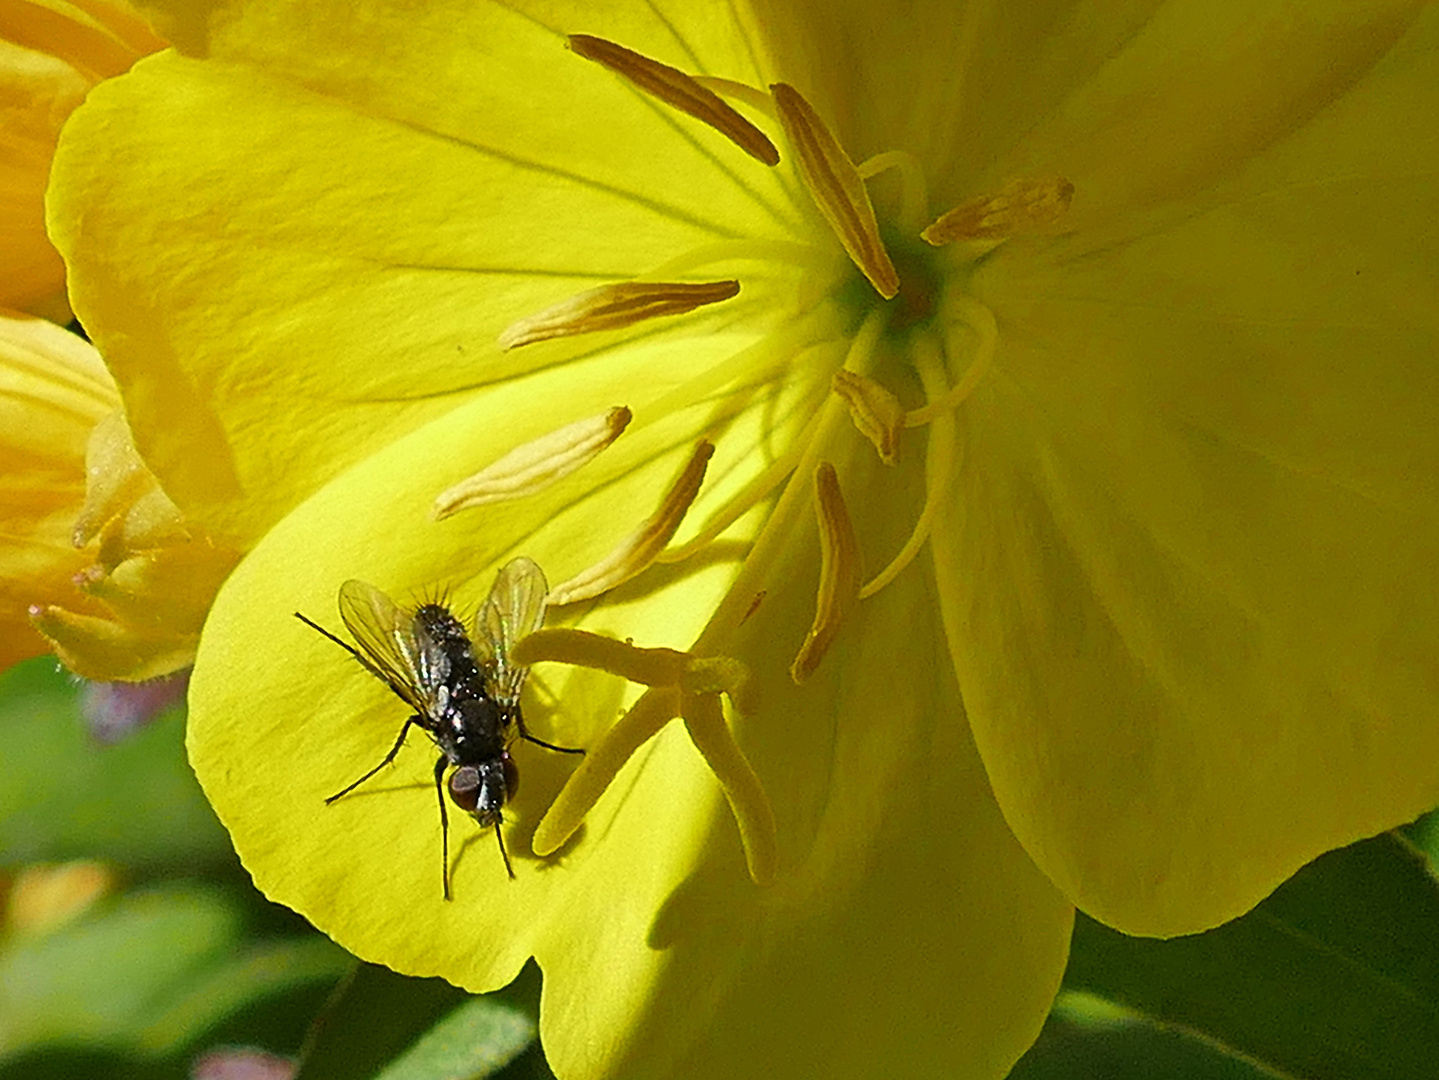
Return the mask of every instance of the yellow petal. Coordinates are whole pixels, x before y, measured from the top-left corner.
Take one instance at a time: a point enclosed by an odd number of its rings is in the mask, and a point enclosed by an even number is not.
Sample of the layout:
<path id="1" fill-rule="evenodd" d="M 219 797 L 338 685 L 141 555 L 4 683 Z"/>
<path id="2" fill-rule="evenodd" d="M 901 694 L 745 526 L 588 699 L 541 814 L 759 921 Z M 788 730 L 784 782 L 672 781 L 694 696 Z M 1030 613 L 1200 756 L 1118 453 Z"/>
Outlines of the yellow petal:
<path id="1" fill-rule="evenodd" d="M 797 213 L 775 171 L 748 161 L 723 136 L 700 127 L 683 139 L 646 96 L 565 48 L 564 33 L 593 18 L 581 4 L 561 28 L 497 5 L 453 1 L 402 11 L 389 5 L 260 5 L 216 23 L 205 51 L 228 62 L 211 65 L 168 53 L 97 89 L 67 127 L 58 156 L 50 210 L 56 242 L 70 259 L 74 303 L 124 387 L 144 377 L 146 390 L 127 391 L 126 407 L 138 448 L 185 513 L 242 547 L 343 467 L 476 395 L 482 386 L 583 356 L 600 356 L 613 342 L 576 337 L 499 355 L 495 341 L 504 328 L 585 288 L 641 276 L 701 245 L 729 239 L 786 238 Z M 759 75 L 727 13 L 711 10 L 671 21 L 696 30 L 699 65 L 652 12 L 616 24 L 628 45 L 687 67 L 717 66 L 747 80 Z M 732 321 L 767 291 L 748 282 L 740 298 L 657 324 L 652 341 L 677 340 Z"/>
<path id="2" fill-rule="evenodd" d="M 443 582 L 466 605 L 508 544 L 551 568 L 568 558 L 571 540 L 603 549 L 542 506 L 492 522 L 426 520 L 433 488 L 422 473 L 455 457 L 484 457 L 498 437 L 475 419 L 523 399 L 502 389 L 382 451 L 324 488 L 267 535 L 224 587 L 207 626 L 191 691 L 191 761 L 257 883 L 363 956 L 415 974 L 439 974 L 475 990 L 501 985 L 534 953 L 547 976 L 542 1021 L 547 1054 L 561 1075 L 733 1077 L 762 1043 L 784 1071 L 858 1076 L 960 1060 L 973 1076 L 1000 1077 L 1036 1034 L 1064 966 L 1071 912 L 1007 832 L 974 752 L 923 575 L 909 575 L 877 597 L 803 689 L 788 683 L 786 642 L 802 641 L 812 612 L 816 534 L 808 498 L 797 503 L 764 574 L 767 601 L 732 640 L 757 672 L 759 708 L 735 721 L 735 736 L 775 804 L 778 843 L 774 884 L 759 890 L 750 879 L 738 830 L 720 787 L 681 727 L 673 724 L 636 754 L 569 843 L 544 865 L 529 855 L 529 836 L 575 761 L 523 743 L 514 749 L 523 780 L 506 832 L 518 879 L 508 881 L 490 835 L 451 815 L 455 903 L 441 899 L 431 748 L 418 739 L 370 789 L 325 807 L 322 799 L 378 762 L 402 724 L 405 710 L 333 645 L 287 616 L 295 608 L 334 627 L 334 582 L 359 574 L 401 599 Z M 623 681 L 596 672 L 535 669 L 526 721 L 539 738 L 589 746 L 626 704 Z M 734 562 L 728 561 L 596 613 L 613 635 L 686 644 L 734 581 Z M 648 454 L 634 429 L 591 466 L 623 478 L 602 505 L 622 506 L 672 473 L 696 432 L 674 433 L 670 455 L 634 471 Z M 883 545 L 902 542 L 911 492 L 893 483 L 879 505 Z M 885 470 L 865 443 L 858 460 L 839 467 Z M 389 524 L 385 545 L 373 544 L 370 524 L 380 512 Z M 943 1002 L 943 1023 L 914 1000 Z"/>
<path id="3" fill-rule="evenodd" d="M 127 4 L 101 0 L 78 4 L 48 0 L 38 3 L 7 3 L 0 33 L 0 194 L 0 306 L 27 309 L 66 321 L 63 263 L 45 235 L 43 198 L 55 145 L 62 123 L 96 81 L 124 72 L 138 57 L 163 46 Z"/>
<path id="4" fill-rule="evenodd" d="M 967 193 L 985 190 L 1014 177 L 1057 171 L 1074 183 L 1077 203 L 1058 227 L 1066 229 L 1109 222 L 1134 226 L 1135 218 L 1115 218 L 1133 211 L 1181 212 L 1174 201 L 1207 191 L 1208 199 L 1224 198 L 1211 185 L 1328 109 L 1400 40 L 1427 4 L 1420 0 L 1327 0 L 1311 4 L 1266 0 L 1261 3 L 1232 7 L 1187 3 L 1164 3 L 1099 67 L 1018 140 L 985 163 L 986 184 Z"/>
<path id="5" fill-rule="evenodd" d="M 116 887 L 116 874 L 108 865 L 94 860 L 77 860 L 59 864 L 42 864 L 26 866 L 16 875 L 10 887 L 4 914 L 5 929 L 10 933 L 27 936 L 39 936 L 56 930 L 79 917 L 97 901 Z"/>
<path id="6" fill-rule="evenodd" d="M 1435 164 L 1439 19 L 1431 7 L 1418 28 L 1366 72 L 1348 69 L 1346 92 L 1324 77 L 1326 109 L 1163 220 L 1124 218 L 1131 242 L 1100 244 L 1113 233 L 1077 233 L 1063 247 L 999 249 L 974 282 L 1000 325 L 995 371 L 963 406 L 966 465 L 933 541 L 952 651 L 975 735 L 1006 818 L 1039 865 L 1082 908 L 1125 931 L 1167 935 L 1201 930 L 1243 912 L 1316 854 L 1407 821 L 1439 800 L 1439 728 L 1434 723 L 1439 625 L 1439 310 L 1439 237 L 1428 223 L 1439 219 Z M 1278 55 L 1283 90 L 1292 57 Z"/>

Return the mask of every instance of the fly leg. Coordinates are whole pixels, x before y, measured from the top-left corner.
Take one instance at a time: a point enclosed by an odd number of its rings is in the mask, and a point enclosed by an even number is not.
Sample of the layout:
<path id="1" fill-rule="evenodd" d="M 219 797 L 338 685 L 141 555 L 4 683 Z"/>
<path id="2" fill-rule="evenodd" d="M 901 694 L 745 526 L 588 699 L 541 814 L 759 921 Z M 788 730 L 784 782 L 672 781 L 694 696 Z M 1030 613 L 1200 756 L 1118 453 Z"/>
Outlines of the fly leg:
<path id="1" fill-rule="evenodd" d="M 442 827 L 442 883 L 444 899 L 447 901 L 451 900 L 448 871 L 448 826 L 443 787 L 443 779 L 445 770 L 448 763 L 448 758 L 442 754 L 437 761 L 434 772 Z"/>
<path id="2" fill-rule="evenodd" d="M 495 832 L 501 853 L 509 878 L 514 881 L 515 876 L 505 845 L 501 831 L 500 822 L 497 821 L 495 825 Z"/>
<path id="3" fill-rule="evenodd" d="M 564 747 L 552 744 L 538 738 L 529 733 L 522 719 L 518 724 L 519 733 L 522 739 L 543 747 L 552 751 L 569 754 L 584 754 L 585 750 L 581 748 L 574 748 Z"/>
<path id="4" fill-rule="evenodd" d="M 421 718 L 417 715 L 409 717 L 403 726 L 395 743 L 381 762 L 361 777 L 340 791 L 324 800 L 327 805 L 352 791 L 360 785 L 377 774 L 381 770 L 393 761 L 401 748 L 411 726 L 421 726 Z"/>

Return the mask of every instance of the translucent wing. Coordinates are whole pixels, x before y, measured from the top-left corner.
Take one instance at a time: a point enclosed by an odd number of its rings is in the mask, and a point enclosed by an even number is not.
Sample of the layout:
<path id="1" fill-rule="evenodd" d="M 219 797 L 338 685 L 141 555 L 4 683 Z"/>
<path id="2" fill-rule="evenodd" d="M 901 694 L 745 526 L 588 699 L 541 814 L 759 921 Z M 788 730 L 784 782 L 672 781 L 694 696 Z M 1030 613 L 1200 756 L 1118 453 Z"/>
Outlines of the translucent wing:
<path id="1" fill-rule="evenodd" d="M 383 592 L 363 581 L 352 579 L 341 585 L 338 602 L 341 618 L 358 644 L 363 662 L 401 697 L 426 718 L 435 714 L 435 693 L 443 680 L 445 659 L 441 650 L 416 622 L 413 615 L 402 610 Z"/>
<path id="2" fill-rule="evenodd" d="M 476 655 L 490 671 L 490 693 L 499 701 L 514 705 L 518 700 L 529 669 L 510 664 L 510 651 L 516 642 L 542 626 L 545 616 L 545 597 L 549 589 L 543 572 L 533 560 L 522 556 L 511 561 L 501 568 L 489 595 L 477 615 Z"/>

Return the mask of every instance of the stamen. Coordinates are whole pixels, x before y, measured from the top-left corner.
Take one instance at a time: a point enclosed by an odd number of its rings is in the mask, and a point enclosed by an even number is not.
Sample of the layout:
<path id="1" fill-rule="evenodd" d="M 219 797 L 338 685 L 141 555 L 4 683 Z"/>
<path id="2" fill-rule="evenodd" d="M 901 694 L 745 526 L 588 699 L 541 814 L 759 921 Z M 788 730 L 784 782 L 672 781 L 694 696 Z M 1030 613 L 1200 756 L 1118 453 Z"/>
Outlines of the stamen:
<path id="1" fill-rule="evenodd" d="M 692 557 L 705 549 L 778 486 L 794 471 L 807 447 L 811 445 L 821 418 L 819 413 L 808 421 L 798 437 L 791 441 L 782 454 L 717 511 L 696 536 L 681 546 L 663 551 L 655 560 L 660 563 L 677 563 Z"/>
<path id="2" fill-rule="evenodd" d="M 816 669 L 830 646 L 844 618 L 857 599 L 861 580 L 860 554 L 853 528 L 833 466 L 827 462 L 821 462 L 815 471 L 815 506 L 819 524 L 821 555 L 820 577 L 814 622 L 790 669 L 792 679 L 798 684 L 804 682 Z"/>
<path id="3" fill-rule="evenodd" d="M 458 511 L 492 503 L 522 498 L 542 490 L 586 465 L 619 437 L 633 417 L 628 407 L 615 407 L 602 414 L 571 423 L 515 448 L 482 470 L 441 493 L 435 500 L 432 511 L 435 520 L 442 520 Z"/>
<path id="4" fill-rule="evenodd" d="M 765 497 L 793 471 L 805 444 L 803 435 L 787 448 L 784 454 L 751 481 L 713 516 L 695 537 L 681 546 L 663 551 L 654 559 L 658 563 L 665 564 L 681 562 L 702 551 Z"/>
<path id="5" fill-rule="evenodd" d="M 995 193 L 970 200 L 945 213 L 920 234 L 932 246 L 940 246 L 964 239 L 1001 239 L 1038 228 L 1059 218 L 1069 208 L 1074 192 L 1073 184 L 1062 176 L 1015 179 Z"/>
<path id="6" fill-rule="evenodd" d="M 772 118 L 776 117 L 774 102 L 770 95 L 761 89 L 738 81 L 720 77 L 699 75 L 692 77 L 696 83 L 720 96 L 739 101 Z"/>
<path id="7" fill-rule="evenodd" d="M 874 445 L 883 464 L 892 466 L 898 464 L 900 447 L 899 436 L 905 425 L 906 412 L 896 395 L 866 375 L 840 368 L 833 374 L 832 389 L 846 401 L 856 428 Z"/>
<path id="8" fill-rule="evenodd" d="M 892 299 L 899 292 L 899 278 L 880 237 L 875 215 L 864 182 L 855 166 L 810 104 L 792 87 L 784 83 L 775 83 L 770 86 L 786 136 L 796 151 L 801 176 L 815 202 L 855 264 L 885 299 Z"/>
<path id="9" fill-rule="evenodd" d="M 651 687 L 592 748 L 562 789 L 534 833 L 533 848 L 539 856 L 549 855 L 564 845 L 637 749 L 677 716 L 682 716 L 693 741 L 718 779 L 735 816 L 752 879 L 762 885 L 772 879 L 777 861 L 774 815 L 762 786 L 725 722 L 719 694 L 727 694 L 738 710 L 749 710 L 749 669 L 730 657 L 697 657 L 670 649 L 637 647 L 625 642 L 578 630 L 539 630 L 515 644 L 514 661 L 527 666 L 547 661 L 575 664 L 610 672 Z"/>
<path id="10" fill-rule="evenodd" d="M 925 464 L 926 482 L 925 503 L 907 541 L 889 565 L 859 590 L 858 597 L 862 600 L 874 595 L 895 579 L 913 560 L 929 536 L 935 514 L 947 492 L 954 465 L 956 424 L 952 408 L 938 415 L 931 426 Z M 920 375 L 927 394 L 932 399 L 944 397 L 945 388 L 941 349 L 930 334 L 921 334 L 913 343 L 915 365 Z"/>
<path id="11" fill-rule="evenodd" d="M 991 367 L 997 346 L 998 331 L 994 316 L 990 309 L 970 296 L 954 295 L 946 299 L 943 313 L 963 322 L 978 336 L 979 342 L 973 360 L 960 381 L 945 393 L 922 408 L 909 412 L 905 419 L 905 427 L 916 427 L 929 423 L 939 416 L 950 413 L 967 399 Z"/>
<path id="12" fill-rule="evenodd" d="M 901 176 L 901 192 L 900 223 L 907 235 L 919 230 L 928 210 L 928 197 L 927 184 L 920 161 L 915 155 L 905 151 L 888 151 L 874 156 L 856 166 L 861 179 L 868 180 L 890 169 L 897 169 Z"/>
<path id="13" fill-rule="evenodd" d="M 661 563 L 676 563 L 692 557 L 705 549 L 789 476 L 799 462 L 807 447 L 811 446 L 821 418 L 819 413 L 811 417 L 797 438 L 791 441 L 779 457 L 720 508 L 695 537 L 679 547 L 662 552 L 655 560 Z M 846 349 L 844 363 L 862 365 L 866 363 L 881 335 L 887 318 L 887 311 L 881 307 L 870 314 Z M 808 337 L 803 322 L 793 329 Z M 706 384 L 706 390 L 723 384 L 712 380 Z M 690 401 L 700 394 L 691 393 Z M 747 350 L 737 356 L 743 356 L 752 350 Z"/>
<path id="14" fill-rule="evenodd" d="M 581 56 L 599 63 L 628 80 L 644 91 L 711 126 L 754 158 L 769 166 L 777 165 L 780 160 L 778 150 L 762 131 L 692 76 L 612 42 L 591 35 L 575 34 L 568 37 L 569 47 Z"/>
<path id="15" fill-rule="evenodd" d="M 641 281 L 690 273 L 695 269 L 721 262 L 744 260 L 765 263 L 780 262 L 810 270 L 824 265 L 824 257 L 817 247 L 788 241 L 750 239 L 721 241 L 700 245 L 641 276 Z"/>
<path id="16" fill-rule="evenodd" d="M 752 384 L 779 370 L 794 372 L 800 358 L 809 350 L 836 340 L 841 333 L 834 310 L 827 306 L 809 311 L 800 316 L 783 322 L 751 345 L 736 352 L 700 372 L 647 406 L 649 413 L 659 416 L 688 407 L 715 394 L 742 376 Z"/>
<path id="17" fill-rule="evenodd" d="M 715 446 L 707 441 L 700 441 L 687 464 L 663 498 L 658 510 L 602 560 L 551 590 L 546 601 L 549 605 L 560 605 L 596 597 L 639 574 L 650 565 L 673 536 L 698 493 Z"/>
<path id="18" fill-rule="evenodd" d="M 737 279 L 702 283 L 656 282 L 629 282 L 607 285 L 572 296 L 539 312 L 514 322 L 498 336 L 498 345 L 505 351 L 525 345 L 556 338 L 624 328 L 649 319 L 683 314 L 702 306 L 734 298 L 741 289 Z"/>
<path id="19" fill-rule="evenodd" d="M 722 706 L 718 694 L 683 693 L 680 702 L 681 713 L 692 741 L 721 785 L 737 824 L 749 874 L 754 883 L 763 886 L 772 881 L 778 859 L 775 821 L 773 811 L 759 778 L 736 742 L 724 718 Z"/>

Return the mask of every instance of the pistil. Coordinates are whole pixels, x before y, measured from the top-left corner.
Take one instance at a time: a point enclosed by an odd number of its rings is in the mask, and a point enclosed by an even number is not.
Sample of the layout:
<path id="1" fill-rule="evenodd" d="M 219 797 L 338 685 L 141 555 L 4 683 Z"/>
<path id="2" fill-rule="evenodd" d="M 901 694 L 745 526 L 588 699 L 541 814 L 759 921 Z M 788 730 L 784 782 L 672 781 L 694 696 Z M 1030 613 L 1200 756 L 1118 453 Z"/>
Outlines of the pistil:
<path id="1" fill-rule="evenodd" d="M 727 696 L 737 709 L 750 710 L 748 668 L 730 657 L 700 657 L 670 649 L 644 648 L 580 630 L 539 630 L 519 642 L 514 649 L 514 662 L 525 665 L 551 661 L 579 665 L 616 674 L 649 688 L 589 752 L 561 790 L 535 831 L 532 847 L 541 856 L 553 854 L 571 837 L 635 751 L 675 718 L 682 717 L 693 742 L 716 777 L 734 814 L 751 878 L 761 886 L 772 880 L 777 864 L 776 826 L 772 808 L 759 780 L 726 724 L 720 695 Z"/>

